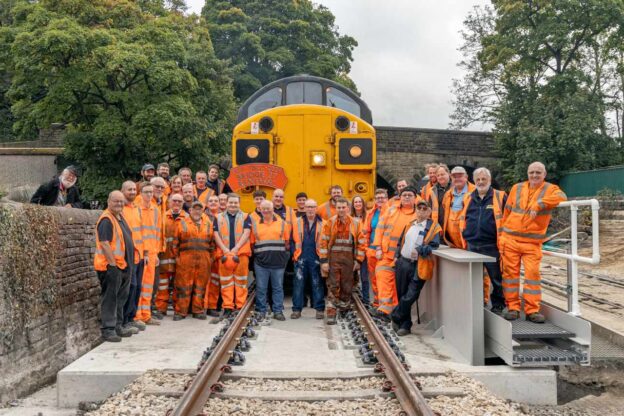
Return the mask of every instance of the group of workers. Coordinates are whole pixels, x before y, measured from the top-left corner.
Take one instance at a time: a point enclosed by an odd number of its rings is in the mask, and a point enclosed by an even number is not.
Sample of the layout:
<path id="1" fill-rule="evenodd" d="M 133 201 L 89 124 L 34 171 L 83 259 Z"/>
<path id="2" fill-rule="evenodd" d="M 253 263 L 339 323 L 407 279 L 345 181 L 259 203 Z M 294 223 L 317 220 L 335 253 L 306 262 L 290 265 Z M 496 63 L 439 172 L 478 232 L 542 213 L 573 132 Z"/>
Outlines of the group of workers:
<path id="1" fill-rule="evenodd" d="M 147 325 L 159 325 L 172 301 L 175 321 L 191 316 L 198 319 L 223 319 L 242 307 L 247 299 L 250 268 L 256 281 L 255 308 L 260 320 L 270 312 L 277 321 L 284 321 L 284 274 L 290 261 L 294 268 L 291 319 L 299 319 L 305 304 L 306 282 L 311 288 L 310 300 L 317 318 L 335 325 L 337 313 L 350 308 L 352 291 L 359 287 L 363 300 L 378 317 L 392 322 L 399 336 L 409 334 L 412 324 L 412 308 L 425 284 L 434 275 L 435 257 L 432 253 L 442 244 L 491 256 L 497 261 L 484 264 L 484 303 L 509 320 L 519 319 L 521 310 L 520 287 L 520 263 L 524 264 L 523 302 L 526 319 L 536 323 L 545 322 L 540 310 L 541 291 L 540 278 L 541 243 L 545 241 L 551 210 L 567 198 L 558 186 L 545 181 L 546 169 L 542 163 L 534 162 L 528 168 L 528 180 L 514 185 L 509 194 L 492 188 L 491 172 L 486 168 L 475 169 L 471 184 L 464 168 L 458 165 L 451 170 L 444 164 L 426 165 L 428 181 L 419 191 L 403 179 L 396 183 L 397 195 L 389 200 L 387 189 L 376 189 L 372 208 L 358 195 L 347 201 L 340 186 L 331 186 L 329 200 L 319 204 L 302 192 L 296 195 L 296 207 L 285 206 L 283 189 L 274 190 L 270 201 L 263 190 L 254 191 L 255 211 L 248 213 L 241 212 L 239 195 L 231 192 L 219 177 L 219 167 L 211 166 L 207 172 L 196 172 L 193 184 L 191 169 L 183 168 L 171 178 L 167 164 L 143 166 L 141 182 L 125 181 L 119 191 L 110 192 L 107 208 L 98 221 L 94 264 L 101 284 L 102 336 L 106 341 L 117 341 L 145 329 Z"/>

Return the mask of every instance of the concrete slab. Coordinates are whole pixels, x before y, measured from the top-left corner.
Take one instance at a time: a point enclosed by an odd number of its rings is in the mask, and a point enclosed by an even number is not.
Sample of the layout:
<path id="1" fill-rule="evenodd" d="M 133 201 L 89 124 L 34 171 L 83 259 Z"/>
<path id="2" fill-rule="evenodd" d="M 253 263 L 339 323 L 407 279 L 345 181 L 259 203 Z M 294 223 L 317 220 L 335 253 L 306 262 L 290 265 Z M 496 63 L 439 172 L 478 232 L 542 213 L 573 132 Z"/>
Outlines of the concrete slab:
<path id="1" fill-rule="evenodd" d="M 58 406 L 64 408 L 77 406 L 80 401 L 96 401 L 101 400 L 118 391 L 149 369 L 165 369 L 189 371 L 195 370 L 203 352 L 211 342 L 222 326 L 190 318 L 176 322 L 172 322 L 172 317 L 168 316 L 162 322 L 162 326 L 149 326 L 146 330 L 119 343 L 103 343 L 60 371 L 57 376 L 57 392 Z"/>
<path id="2" fill-rule="evenodd" d="M 426 330 L 415 328 L 411 334 L 401 338 L 405 346 L 404 353 L 413 372 L 422 369 L 440 367 L 455 371 L 483 383 L 491 392 L 499 397 L 521 403 L 536 405 L 557 405 L 557 379 L 555 370 L 539 368 L 514 368 L 504 365 L 478 366 L 471 366 L 464 357 L 442 338 L 438 338 Z"/>

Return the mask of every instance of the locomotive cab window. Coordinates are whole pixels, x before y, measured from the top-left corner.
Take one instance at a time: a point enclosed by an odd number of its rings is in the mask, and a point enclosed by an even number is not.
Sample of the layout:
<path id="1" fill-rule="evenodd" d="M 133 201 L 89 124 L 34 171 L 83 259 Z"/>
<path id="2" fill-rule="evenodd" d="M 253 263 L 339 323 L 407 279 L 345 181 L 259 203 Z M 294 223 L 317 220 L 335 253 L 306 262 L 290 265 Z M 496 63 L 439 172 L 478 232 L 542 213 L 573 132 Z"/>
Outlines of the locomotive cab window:
<path id="1" fill-rule="evenodd" d="M 268 91 L 256 98 L 253 102 L 249 104 L 248 111 L 248 118 L 258 113 L 268 109 L 276 107 L 281 105 L 282 99 L 282 88 L 277 87 Z"/>
<path id="2" fill-rule="evenodd" d="M 286 104 L 311 104 L 322 105 L 322 88 L 321 84 L 314 82 L 291 82 L 286 87 Z"/>
<path id="3" fill-rule="evenodd" d="M 346 111 L 360 118 L 361 112 L 360 105 L 350 97 L 341 91 L 337 89 L 329 86 L 326 90 L 327 98 L 327 105 L 333 107 Z"/>

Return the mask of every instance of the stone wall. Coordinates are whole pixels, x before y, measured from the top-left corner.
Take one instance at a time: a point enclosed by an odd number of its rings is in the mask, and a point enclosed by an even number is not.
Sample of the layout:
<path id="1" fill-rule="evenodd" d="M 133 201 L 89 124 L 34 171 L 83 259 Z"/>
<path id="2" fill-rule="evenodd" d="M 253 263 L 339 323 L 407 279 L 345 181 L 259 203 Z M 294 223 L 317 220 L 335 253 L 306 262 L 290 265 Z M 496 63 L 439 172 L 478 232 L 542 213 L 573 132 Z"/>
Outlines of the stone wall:
<path id="1" fill-rule="evenodd" d="M 22 186 L 36 187 L 52 179 L 58 172 L 59 168 L 56 164 L 57 159 L 62 153 L 62 149 L 46 148 L 4 148 L 0 147 L 0 190 L 8 191 Z"/>
<path id="2" fill-rule="evenodd" d="M 451 166 L 460 165 L 471 169 L 483 166 L 488 167 L 496 177 L 497 165 L 499 158 L 496 152 L 494 139 L 490 133 L 480 132 L 428 129 L 376 126 L 377 138 L 377 155 L 378 173 L 391 183 L 398 178 L 417 180 L 423 176 L 423 167 L 426 163 L 441 162 Z"/>
<path id="3" fill-rule="evenodd" d="M 92 259 L 94 248 L 94 227 L 100 212 L 9 203 L 5 201 L 0 206 L 0 366 L 2 373 L 0 380 L 0 403 L 25 395 L 54 380 L 59 370 L 94 347 L 99 339 L 99 324 L 98 295 L 100 290 L 97 277 L 92 267 Z"/>

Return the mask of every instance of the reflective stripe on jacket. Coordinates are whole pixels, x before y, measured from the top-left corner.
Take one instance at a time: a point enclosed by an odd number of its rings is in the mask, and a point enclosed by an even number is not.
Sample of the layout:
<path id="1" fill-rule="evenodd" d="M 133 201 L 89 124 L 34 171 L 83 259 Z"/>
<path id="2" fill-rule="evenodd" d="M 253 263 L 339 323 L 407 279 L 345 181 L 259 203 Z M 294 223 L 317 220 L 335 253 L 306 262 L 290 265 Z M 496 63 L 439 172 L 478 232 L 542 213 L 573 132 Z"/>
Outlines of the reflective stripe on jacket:
<path id="1" fill-rule="evenodd" d="M 225 212 L 218 214 L 216 218 L 218 229 L 218 233 L 224 245 L 229 247 L 230 243 L 230 220 L 229 215 Z M 238 244 L 244 233 L 244 224 L 248 215 L 239 210 L 235 217 L 235 244 Z M 247 256 L 251 255 L 251 247 L 250 247 L 249 238 L 246 243 L 239 249 L 238 254 Z M 220 250 L 219 250 L 219 258 L 222 254 Z"/>
<path id="2" fill-rule="evenodd" d="M 133 242 L 135 249 L 135 263 L 138 263 L 144 256 L 144 250 L 142 238 L 141 227 L 141 219 L 138 206 L 133 202 L 129 204 L 124 205 L 122 214 L 128 225 L 130 229 L 132 234 Z"/>
<path id="3" fill-rule="evenodd" d="M 94 259 L 94 269 L 97 271 L 107 271 L 108 262 L 104 253 L 97 231 L 97 229 L 102 219 L 106 218 L 110 220 L 113 230 L 112 239 L 109 243 L 111 247 L 117 268 L 124 270 L 128 266 L 125 257 L 125 243 L 122 230 L 116 217 L 107 209 L 103 212 L 98 220 L 95 228 L 96 238 L 96 249 Z"/>
<path id="4" fill-rule="evenodd" d="M 305 221 L 303 217 L 298 217 L 295 223 L 295 227 L 293 231 L 293 237 L 295 245 L 295 250 L 292 258 L 296 261 L 298 260 L 302 253 L 302 246 L 304 238 L 305 230 Z M 325 221 L 321 219 L 321 220 L 317 222 L 315 229 L 315 234 L 314 238 L 316 245 L 316 253 L 320 258 L 320 251 L 321 245 L 320 245 L 322 229 Z"/>
<path id="5" fill-rule="evenodd" d="M 546 182 L 533 190 L 527 181 L 513 185 L 508 197 L 504 212 L 504 217 L 501 229 L 503 235 L 509 236 L 515 240 L 533 243 L 542 243 L 546 238 L 547 229 L 551 219 L 551 211 L 562 202 L 567 200 L 565 193 L 556 185 Z M 536 211 L 538 215 L 532 220 L 530 216 L 530 211 Z"/>
<path id="6" fill-rule="evenodd" d="M 334 205 L 332 205 L 331 200 L 324 203 L 317 208 L 317 213 L 322 219 L 326 221 L 330 218 L 336 215 L 336 209 Z"/>
<path id="7" fill-rule="evenodd" d="M 323 224 L 321 236 L 319 255 L 321 263 L 328 262 L 330 252 L 339 252 L 341 251 L 352 252 L 357 261 L 361 263 L 364 259 L 365 253 L 365 246 L 366 242 L 364 234 L 362 232 L 362 225 L 361 221 L 357 221 L 352 217 L 348 215 L 346 217 L 347 224 L 349 228 L 349 239 L 341 239 L 337 238 L 337 230 L 338 218 L 336 214 Z"/>
<path id="8" fill-rule="evenodd" d="M 383 251 L 384 256 L 393 258 L 398 250 L 397 245 L 399 238 L 407 225 L 416 219 L 416 211 L 415 207 L 410 211 L 404 212 L 405 208 L 391 206 L 380 219 L 375 234 L 375 240 L 372 244 Z"/>

